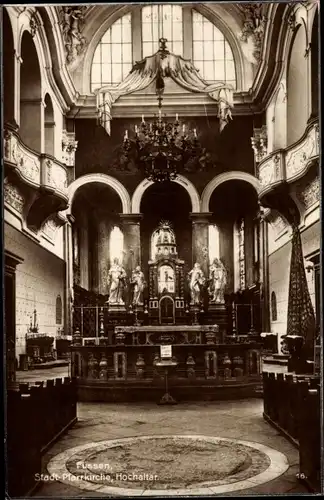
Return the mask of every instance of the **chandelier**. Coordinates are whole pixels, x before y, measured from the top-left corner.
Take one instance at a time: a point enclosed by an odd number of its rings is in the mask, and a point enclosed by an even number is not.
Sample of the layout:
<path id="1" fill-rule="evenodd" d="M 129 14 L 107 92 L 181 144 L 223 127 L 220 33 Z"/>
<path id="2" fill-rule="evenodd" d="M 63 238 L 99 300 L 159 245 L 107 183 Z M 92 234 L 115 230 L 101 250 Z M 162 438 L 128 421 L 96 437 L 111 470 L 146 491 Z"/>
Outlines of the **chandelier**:
<path id="1" fill-rule="evenodd" d="M 180 123 L 177 113 L 173 122 L 165 120 L 166 115 L 162 116 L 162 106 L 164 87 L 164 76 L 161 67 L 159 67 L 156 80 L 156 91 L 158 103 L 158 116 L 154 115 L 154 119 L 146 122 L 143 114 L 141 124 L 135 126 L 135 130 L 131 133 L 132 137 L 129 136 L 128 130 L 125 131 L 123 146 L 123 152 L 127 160 L 133 158 L 137 166 L 146 178 L 154 182 L 173 181 L 180 173 L 188 170 L 187 165 L 190 159 L 191 166 L 194 158 L 199 158 L 204 152 L 198 141 L 196 129 L 190 130 L 184 123 Z M 166 48 L 167 39 L 161 38 L 160 43 L 159 55 L 161 61 L 169 52 Z"/>

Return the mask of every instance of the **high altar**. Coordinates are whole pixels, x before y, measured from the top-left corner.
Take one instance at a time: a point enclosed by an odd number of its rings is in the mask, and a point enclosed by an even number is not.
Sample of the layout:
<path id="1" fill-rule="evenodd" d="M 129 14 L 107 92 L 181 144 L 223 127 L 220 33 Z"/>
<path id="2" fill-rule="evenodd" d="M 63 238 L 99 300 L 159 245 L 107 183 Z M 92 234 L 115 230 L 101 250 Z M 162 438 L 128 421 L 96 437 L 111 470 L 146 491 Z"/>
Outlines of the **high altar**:
<path id="1" fill-rule="evenodd" d="M 86 400 L 135 400 L 158 399 L 163 390 L 163 375 L 159 369 L 161 358 L 161 346 L 171 346 L 171 358 L 173 368 L 169 384 L 178 401 L 187 399 L 240 397 L 253 394 L 260 382 L 260 346 L 255 335 L 229 335 L 228 328 L 229 316 L 224 297 L 226 282 L 226 270 L 222 263 L 216 259 L 210 266 L 209 275 L 205 276 L 197 262 L 189 273 L 185 273 L 185 261 L 178 256 L 175 233 L 168 222 L 162 221 L 152 237 L 151 259 L 148 263 L 148 280 L 138 265 L 127 281 L 125 269 L 115 260 L 108 273 L 109 295 L 99 304 L 92 306 L 74 306 L 74 331 L 72 349 L 72 373 L 78 380 L 79 398 Z"/>

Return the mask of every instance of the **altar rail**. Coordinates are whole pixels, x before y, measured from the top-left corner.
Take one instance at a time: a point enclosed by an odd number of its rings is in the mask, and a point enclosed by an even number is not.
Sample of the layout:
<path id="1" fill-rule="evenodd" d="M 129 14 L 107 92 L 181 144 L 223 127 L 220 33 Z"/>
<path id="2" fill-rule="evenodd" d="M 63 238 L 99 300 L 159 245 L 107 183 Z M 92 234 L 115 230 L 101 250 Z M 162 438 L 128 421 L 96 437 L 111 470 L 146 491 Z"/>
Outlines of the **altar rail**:
<path id="1" fill-rule="evenodd" d="M 246 380 L 252 377 L 258 378 L 260 374 L 260 355 L 259 344 L 219 344 L 215 345 L 203 344 L 172 344 L 172 355 L 178 363 L 174 378 L 179 379 L 188 379 L 192 381 L 199 379 L 212 380 L 216 383 L 220 383 L 224 380 Z M 156 362 L 160 360 L 160 345 L 127 345 L 76 346 L 72 346 L 72 374 L 79 379 L 90 380 L 100 383 L 107 381 L 111 382 L 137 380 L 155 380 L 161 378 L 156 368 Z"/>
<path id="2" fill-rule="evenodd" d="M 77 421 L 76 414 L 76 381 L 66 376 L 62 384 L 62 379 L 47 380 L 45 386 L 42 381 L 36 385 L 20 384 L 19 390 L 8 390 L 7 397 L 7 459 L 6 463 L 7 467 L 8 495 L 12 497 L 29 495 L 32 490 L 40 483 L 36 476 L 42 472 L 41 460 L 43 454 L 59 436 Z"/>
<path id="3" fill-rule="evenodd" d="M 320 414 L 320 379 L 316 377 L 277 373 L 269 373 L 263 372 L 264 418 L 287 437 L 299 450 L 299 463 L 300 471 L 297 477 L 306 482 L 310 489 L 315 492 L 320 492 L 321 425 Z"/>

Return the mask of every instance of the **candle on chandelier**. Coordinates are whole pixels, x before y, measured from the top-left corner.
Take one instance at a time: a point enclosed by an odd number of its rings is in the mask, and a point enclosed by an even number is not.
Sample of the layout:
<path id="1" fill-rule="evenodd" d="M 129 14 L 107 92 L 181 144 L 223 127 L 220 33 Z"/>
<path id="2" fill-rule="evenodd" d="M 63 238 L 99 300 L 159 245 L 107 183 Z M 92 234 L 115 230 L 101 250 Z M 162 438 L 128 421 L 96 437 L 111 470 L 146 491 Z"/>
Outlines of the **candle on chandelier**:
<path id="1" fill-rule="evenodd" d="M 144 113 L 142 116 L 142 123 L 144 123 Z"/>
<path id="2" fill-rule="evenodd" d="M 182 131 L 184 134 L 185 130 L 185 124 L 183 124 Z"/>
<path id="3" fill-rule="evenodd" d="M 138 132 L 138 128 L 136 124 L 135 126 L 135 132 L 137 135 Z"/>
<path id="4" fill-rule="evenodd" d="M 196 128 L 193 129 L 194 137 L 197 138 L 197 133 Z"/>
<path id="5" fill-rule="evenodd" d="M 178 122 L 178 112 L 176 115 L 176 122 Z"/>
<path id="6" fill-rule="evenodd" d="M 125 130 L 125 133 L 124 140 L 127 140 L 128 138 L 128 130 Z"/>

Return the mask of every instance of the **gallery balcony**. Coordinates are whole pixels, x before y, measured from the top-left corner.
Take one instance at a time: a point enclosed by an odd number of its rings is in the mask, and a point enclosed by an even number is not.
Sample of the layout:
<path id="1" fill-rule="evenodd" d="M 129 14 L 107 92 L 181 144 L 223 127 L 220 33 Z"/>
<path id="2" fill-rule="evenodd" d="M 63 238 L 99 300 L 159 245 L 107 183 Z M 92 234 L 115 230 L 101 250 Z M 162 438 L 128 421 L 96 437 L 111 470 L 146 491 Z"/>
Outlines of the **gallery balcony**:
<path id="1" fill-rule="evenodd" d="M 261 203 L 267 200 L 269 197 L 282 190 L 283 186 L 291 185 L 304 176 L 314 164 L 319 162 L 319 126 L 318 119 L 314 119 L 308 125 L 302 137 L 295 143 L 284 149 L 279 149 L 274 151 L 261 160 L 257 168 L 257 176 L 260 182 L 261 188 L 259 192 L 259 199 Z"/>
<path id="2" fill-rule="evenodd" d="M 25 201 L 25 206 L 29 208 L 27 218 L 27 226 L 38 228 L 47 217 L 67 208 L 68 204 L 68 195 L 67 191 L 68 183 L 68 168 L 54 157 L 48 154 L 38 152 L 25 145 L 20 136 L 18 128 L 10 125 L 5 125 L 4 130 L 4 146 L 3 150 L 5 175 L 4 176 L 9 181 L 10 185 L 14 185 Z"/>

